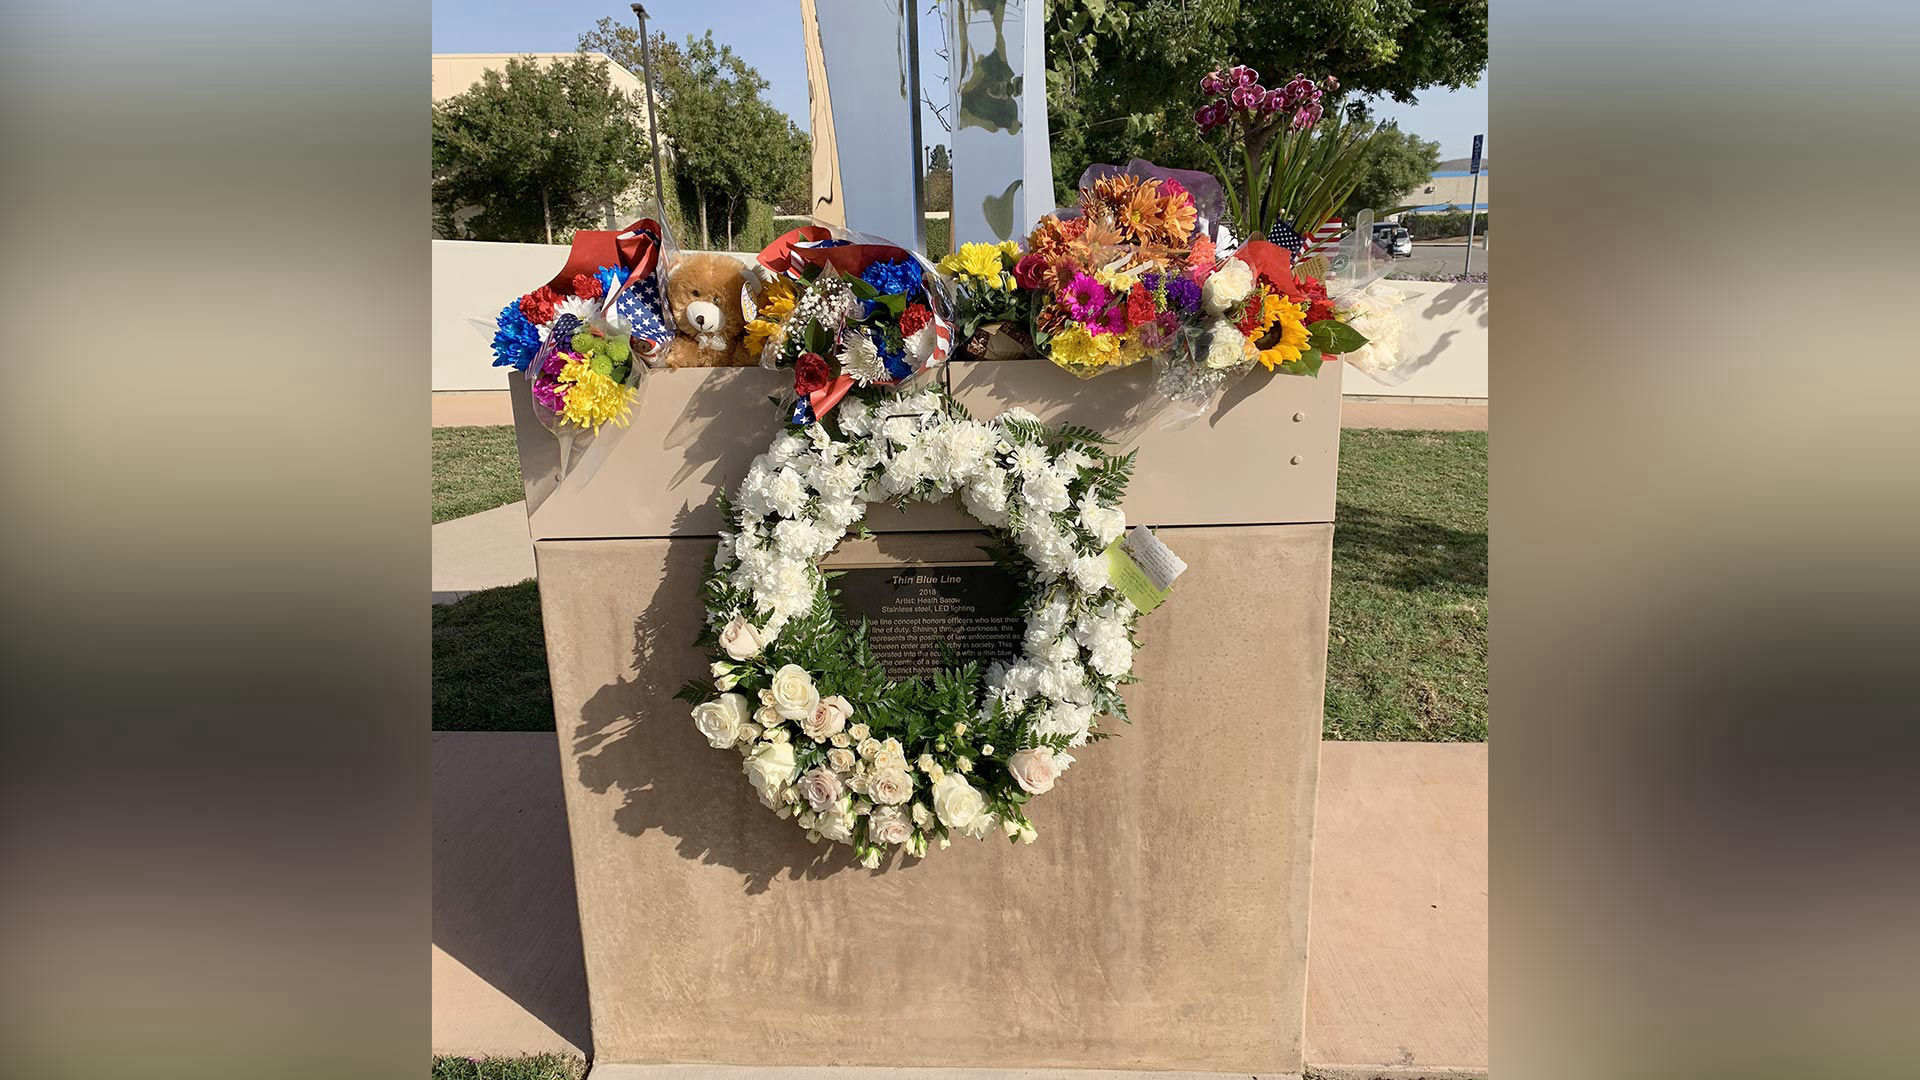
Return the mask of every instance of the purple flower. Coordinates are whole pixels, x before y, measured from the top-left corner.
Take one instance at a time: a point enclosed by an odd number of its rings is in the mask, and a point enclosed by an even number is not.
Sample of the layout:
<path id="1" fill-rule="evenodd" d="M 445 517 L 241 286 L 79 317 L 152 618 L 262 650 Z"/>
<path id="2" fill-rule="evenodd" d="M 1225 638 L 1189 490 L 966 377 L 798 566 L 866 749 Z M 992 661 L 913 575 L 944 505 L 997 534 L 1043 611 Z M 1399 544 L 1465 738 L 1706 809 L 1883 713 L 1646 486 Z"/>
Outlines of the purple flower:
<path id="1" fill-rule="evenodd" d="M 1322 106 L 1314 104 L 1296 111 L 1293 117 L 1293 129 L 1298 130 L 1303 130 L 1316 124 L 1323 114 Z"/>
<path id="2" fill-rule="evenodd" d="M 1257 84 L 1259 77 L 1257 71 L 1245 65 L 1237 65 L 1230 70 L 1233 81 L 1236 86 L 1245 87 Z"/>
<path id="3" fill-rule="evenodd" d="M 576 358 L 576 354 L 560 349 L 555 349 L 546 357 L 541 366 L 541 373 L 550 377 L 557 377 L 569 361 Z"/>
<path id="4" fill-rule="evenodd" d="M 1219 72 L 1216 70 L 1203 77 L 1200 84 L 1201 93 L 1208 96 L 1216 96 L 1224 90 L 1225 84 Z"/>
<path id="5" fill-rule="evenodd" d="M 1110 297 L 1105 287 L 1088 274 L 1078 273 L 1068 287 L 1065 297 L 1073 318 L 1084 323 L 1091 322 L 1108 302 Z"/>
<path id="6" fill-rule="evenodd" d="M 1261 111 L 1269 113 L 1277 112 L 1282 108 L 1283 94 L 1278 90 L 1269 90 L 1265 94 L 1260 104 Z"/>
<path id="7" fill-rule="evenodd" d="M 1198 312 L 1201 299 L 1201 286 L 1190 277 L 1183 274 L 1168 279 L 1165 284 L 1165 291 L 1170 303 L 1183 314 L 1190 316 Z"/>
<path id="8" fill-rule="evenodd" d="M 541 406 L 556 415 L 564 410 L 566 399 L 566 388 L 543 373 L 534 380 L 531 387 L 533 399 Z"/>
<path id="9" fill-rule="evenodd" d="M 1257 107 L 1263 97 L 1255 88 L 1248 86 L 1242 86 L 1237 88 L 1232 92 L 1231 99 L 1233 106 L 1240 108 L 1252 108 Z"/>
<path id="10" fill-rule="evenodd" d="M 1125 303 L 1115 304 L 1111 310 L 1100 316 L 1096 322 L 1089 325 L 1090 332 L 1116 335 L 1124 333 L 1127 328 L 1126 320 Z"/>

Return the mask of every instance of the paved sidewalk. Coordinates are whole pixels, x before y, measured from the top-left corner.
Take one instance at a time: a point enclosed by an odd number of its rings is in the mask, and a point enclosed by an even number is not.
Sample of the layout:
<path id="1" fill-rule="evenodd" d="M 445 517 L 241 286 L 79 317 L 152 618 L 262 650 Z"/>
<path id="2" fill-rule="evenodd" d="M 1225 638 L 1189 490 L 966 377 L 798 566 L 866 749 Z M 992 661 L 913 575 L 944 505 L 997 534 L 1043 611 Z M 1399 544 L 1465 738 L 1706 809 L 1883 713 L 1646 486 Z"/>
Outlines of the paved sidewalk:
<path id="1" fill-rule="evenodd" d="M 1487 1063 L 1487 753 L 1485 744 L 1325 743 L 1322 747 L 1308 967 L 1306 1049 L 1309 1066 L 1332 1077 L 1485 1075 Z M 581 942 L 559 775 L 558 745 L 553 733 L 436 733 L 433 738 L 434 900 L 432 962 L 432 1052 L 504 1056 L 545 1052 L 588 1053 L 591 1048 Z"/>
<path id="2" fill-rule="evenodd" d="M 535 576 L 535 565 L 527 518 L 526 505 L 524 501 L 433 525 L 432 596 L 434 604 L 449 603 L 475 591 L 522 582 Z"/>
<path id="3" fill-rule="evenodd" d="M 1487 403 L 1459 403 L 1364 401 L 1343 399 L 1341 419 L 1343 427 L 1416 430 L 1488 430 L 1488 407 Z"/>

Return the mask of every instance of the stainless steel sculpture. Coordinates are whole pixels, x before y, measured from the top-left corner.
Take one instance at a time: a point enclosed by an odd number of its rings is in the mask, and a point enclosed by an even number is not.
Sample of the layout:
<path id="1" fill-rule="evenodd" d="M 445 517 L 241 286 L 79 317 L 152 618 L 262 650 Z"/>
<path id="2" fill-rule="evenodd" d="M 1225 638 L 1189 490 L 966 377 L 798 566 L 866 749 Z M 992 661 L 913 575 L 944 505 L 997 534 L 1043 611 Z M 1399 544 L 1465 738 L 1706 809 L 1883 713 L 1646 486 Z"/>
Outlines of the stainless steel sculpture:
<path id="1" fill-rule="evenodd" d="M 1039 218 L 1054 209 L 1046 103 L 1043 0 L 951 0 L 951 84 L 954 108 L 952 237 L 955 246 L 968 241 L 998 242 L 1023 236 Z"/>
<path id="2" fill-rule="evenodd" d="M 817 23 L 826 87 L 813 86 L 815 96 L 825 93 L 832 121 L 831 135 L 837 155 L 839 190 L 824 197 L 839 200 L 847 227 L 921 250 L 925 250 L 921 163 L 920 91 L 917 14 L 913 0 L 833 0 L 809 4 Z M 815 206 L 822 201 L 816 168 Z"/>

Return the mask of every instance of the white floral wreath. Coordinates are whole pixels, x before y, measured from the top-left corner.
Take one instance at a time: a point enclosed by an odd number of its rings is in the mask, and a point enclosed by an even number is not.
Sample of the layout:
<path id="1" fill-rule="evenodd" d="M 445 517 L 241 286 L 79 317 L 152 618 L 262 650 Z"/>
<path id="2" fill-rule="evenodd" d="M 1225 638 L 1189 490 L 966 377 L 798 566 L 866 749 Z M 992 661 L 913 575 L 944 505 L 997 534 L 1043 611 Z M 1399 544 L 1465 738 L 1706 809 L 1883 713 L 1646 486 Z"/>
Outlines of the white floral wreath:
<path id="1" fill-rule="evenodd" d="M 800 824 L 812 839 L 850 844 L 864 865 L 876 868 L 895 846 L 924 857 L 930 840 L 945 848 L 954 832 L 981 839 L 995 830 L 1030 843 L 1036 833 L 1023 808 L 1031 796 L 1047 792 L 1074 759 L 1069 750 L 1109 734 L 1095 728 L 1100 714 L 1127 718 L 1119 687 L 1131 678 L 1138 610 L 1110 584 L 1106 550 L 1126 529 L 1119 505 L 1134 457 L 1110 455 L 1100 434 L 1080 427 L 1051 428 L 1015 408 L 989 423 L 972 420 L 939 389 L 862 399 L 850 396 L 827 420 L 776 437 L 722 509 L 727 520 L 703 589 L 707 620 L 700 642 L 712 648 L 711 680 L 694 680 L 679 692 L 711 746 L 739 750 L 746 775 L 768 807 Z M 953 495 L 1007 547 L 998 560 L 1023 581 L 1024 655 L 1010 661 L 947 667 L 931 679 L 890 680 L 871 656 L 866 621 L 851 627 L 833 610 L 827 577 L 817 565 L 864 516 L 869 501 L 932 501 Z"/>

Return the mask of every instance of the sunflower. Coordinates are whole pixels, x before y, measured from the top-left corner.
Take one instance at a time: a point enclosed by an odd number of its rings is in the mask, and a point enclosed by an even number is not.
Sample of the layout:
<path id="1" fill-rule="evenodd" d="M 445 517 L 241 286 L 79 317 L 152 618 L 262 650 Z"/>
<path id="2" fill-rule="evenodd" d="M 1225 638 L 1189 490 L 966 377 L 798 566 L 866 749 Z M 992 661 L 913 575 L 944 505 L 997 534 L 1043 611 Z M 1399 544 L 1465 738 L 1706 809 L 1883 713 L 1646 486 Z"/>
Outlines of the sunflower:
<path id="1" fill-rule="evenodd" d="M 796 297 L 791 283 L 786 278 L 777 278 L 765 285 L 759 298 L 756 316 L 745 324 L 745 344 L 751 355 L 759 356 L 768 341 L 780 339 L 783 335 L 784 325 L 793 313 Z"/>
<path id="2" fill-rule="evenodd" d="M 1268 297 L 1278 303 L 1278 310 L 1268 328 L 1257 340 L 1259 348 L 1257 358 L 1267 370 L 1271 371 L 1283 363 L 1299 360 L 1309 343 L 1309 336 L 1300 307 L 1277 297 Z"/>

